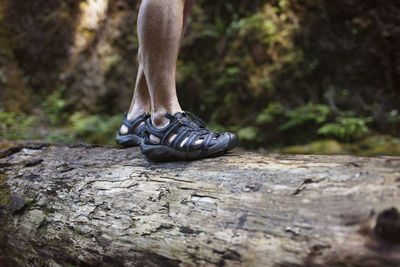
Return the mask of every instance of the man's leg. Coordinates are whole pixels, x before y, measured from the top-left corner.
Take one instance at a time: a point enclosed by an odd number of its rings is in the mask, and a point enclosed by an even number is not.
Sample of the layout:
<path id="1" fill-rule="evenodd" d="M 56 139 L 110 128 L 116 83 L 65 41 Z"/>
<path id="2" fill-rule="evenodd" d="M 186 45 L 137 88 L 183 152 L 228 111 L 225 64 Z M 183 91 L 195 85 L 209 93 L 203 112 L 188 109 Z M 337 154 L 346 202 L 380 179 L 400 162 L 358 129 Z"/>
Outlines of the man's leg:
<path id="1" fill-rule="evenodd" d="M 183 113 L 177 98 L 175 81 L 176 65 L 184 25 L 194 1 L 190 0 L 143 0 L 138 14 L 138 36 L 140 48 L 140 57 L 149 92 L 151 105 L 151 122 L 147 120 L 144 127 L 145 137 L 140 144 L 141 151 L 152 160 L 196 159 L 221 155 L 238 145 L 238 139 L 236 135 L 229 133 L 221 133 L 213 132 L 205 128 L 205 123 L 191 113 Z"/>
<path id="2" fill-rule="evenodd" d="M 127 120 L 131 120 L 145 113 L 150 113 L 150 98 L 149 94 L 146 80 L 143 69 L 143 65 L 140 58 L 140 50 L 139 48 L 138 57 L 138 61 L 139 63 L 138 70 L 134 92 L 129 111 L 127 115 Z"/>
<path id="3" fill-rule="evenodd" d="M 152 121 L 154 126 L 161 127 L 169 123 L 169 120 L 165 118 L 166 111 L 171 114 L 182 111 L 177 98 L 175 81 L 176 65 L 183 27 L 184 8 L 185 0 L 143 0 L 139 11 L 138 22 L 138 34 L 140 49 L 140 58 L 146 79 L 151 101 Z"/>
<path id="4" fill-rule="evenodd" d="M 149 90 L 144 72 L 144 68 L 142 60 L 142 53 L 139 47 L 138 56 L 138 63 L 139 63 L 136 81 L 135 85 L 134 92 L 129 111 L 128 110 L 127 119 L 132 120 L 144 113 L 149 113 L 151 108 Z M 194 4 L 196 0 L 185 0 L 184 3 L 183 20 L 180 38 L 183 38 L 184 30 L 186 26 L 189 15 Z M 129 130 L 126 125 L 122 125 L 120 131 L 122 134 L 126 134 Z M 147 24 L 147 21 L 143 22 Z"/>
<path id="5" fill-rule="evenodd" d="M 130 107 L 126 117 L 129 122 L 133 120 L 144 113 L 150 113 L 150 98 L 148 90 L 146 81 L 143 70 L 143 66 L 140 59 L 140 51 L 138 54 L 138 59 L 139 63 L 134 92 Z M 119 131 L 120 134 L 124 135 L 128 134 L 129 130 L 128 125 L 122 124 Z M 141 123 L 135 127 L 134 127 L 133 131 L 136 131 L 137 127 L 144 123 Z M 119 143 L 118 138 L 117 139 L 117 143 Z M 132 144 L 128 144 L 129 147 Z"/>
<path id="6" fill-rule="evenodd" d="M 144 74 L 143 67 L 140 56 L 141 52 L 139 48 L 138 57 L 139 65 L 138 70 L 134 92 L 129 111 L 127 115 L 128 120 L 131 120 L 144 113 L 149 113 L 150 109 L 150 96 L 148 92 L 148 88 L 146 79 Z M 187 21 L 193 6 L 196 0 L 186 0 L 184 4 L 183 24 L 181 32 L 181 38 L 183 37 L 184 31 L 186 27 Z"/>

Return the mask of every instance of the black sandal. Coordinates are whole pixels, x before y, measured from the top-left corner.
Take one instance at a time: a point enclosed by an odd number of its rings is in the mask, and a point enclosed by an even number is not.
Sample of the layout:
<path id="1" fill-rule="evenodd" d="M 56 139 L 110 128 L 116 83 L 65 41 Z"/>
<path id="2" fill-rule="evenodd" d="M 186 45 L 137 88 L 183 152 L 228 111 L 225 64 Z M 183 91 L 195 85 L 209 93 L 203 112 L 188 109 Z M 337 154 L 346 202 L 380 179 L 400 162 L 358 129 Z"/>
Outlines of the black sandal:
<path id="1" fill-rule="evenodd" d="M 205 128 L 205 123 L 192 114 L 187 112 L 182 113 L 177 113 L 173 115 L 166 113 L 165 117 L 171 120 L 169 124 L 163 128 L 159 129 L 153 126 L 150 118 L 146 120 L 144 131 L 144 138 L 140 146 L 142 153 L 152 160 L 157 161 L 190 160 L 219 156 L 239 145 L 239 139 L 235 134 L 229 133 L 223 133 L 213 132 Z M 160 139 L 160 143 L 153 143 L 150 139 L 150 134 Z M 172 135 L 176 135 L 170 143 L 168 140 Z M 195 144 L 199 139 L 202 143 Z"/>
<path id="2" fill-rule="evenodd" d="M 126 147 L 130 147 L 137 146 L 142 142 L 144 134 L 144 122 L 150 117 L 150 115 L 145 113 L 139 116 L 132 120 L 128 120 L 127 117 L 127 113 L 124 113 L 123 121 L 121 126 L 125 125 L 128 129 L 128 131 L 125 135 L 121 133 L 121 128 L 120 126 L 119 131 L 117 136 L 116 139 L 117 144 Z M 141 126 L 140 123 L 143 123 Z"/>

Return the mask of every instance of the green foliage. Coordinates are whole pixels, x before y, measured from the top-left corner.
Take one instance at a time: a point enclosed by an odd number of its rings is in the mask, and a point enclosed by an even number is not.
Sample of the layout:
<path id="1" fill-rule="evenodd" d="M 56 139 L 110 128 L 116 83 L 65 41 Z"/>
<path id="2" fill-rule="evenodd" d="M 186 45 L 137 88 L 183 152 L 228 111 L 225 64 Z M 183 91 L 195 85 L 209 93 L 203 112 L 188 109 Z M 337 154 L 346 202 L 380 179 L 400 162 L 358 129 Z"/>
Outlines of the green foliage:
<path id="1" fill-rule="evenodd" d="M 281 130 L 286 130 L 294 128 L 305 123 L 311 122 L 312 123 L 320 124 L 326 121 L 329 114 L 330 114 L 330 110 L 328 106 L 324 105 L 314 105 L 310 103 L 304 106 L 300 106 L 293 110 L 287 111 L 285 114 L 288 120 L 282 125 L 280 127 Z"/>
<path id="2" fill-rule="evenodd" d="M 242 137 L 241 145 L 248 148 L 264 147 L 273 144 L 293 145 L 312 141 L 322 136 L 328 136 L 341 140 L 354 140 L 363 136 L 368 129 L 366 120 L 356 120 L 361 115 L 372 116 L 372 107 L 377 107 L 385 94 L 392 95 L 393 89 L 388 88 L 384 89 L 386 83 L 380 70 L 374 67 L 377 61 L 367 51 L 372 49 L 376 58 L 385 55 L 389 58 L 395 58 L 394 54 L 380 49 L 379 34 L 386 28 L 389 36 L 393 36 L 395 21 L 382 20 L 387 27 L 379 29 L 375 25 L 368 23 L 369 19 L 360 10 L 361 6 L 358 1 L 331 2 L 327 1 L 289 1 L 285 0 L 221 2 L 199 0 L 200 4 L 195 8 L 189 28 L 189 42 L 184 43 L 180 56 L 180 66 L 178 70 L 178 88 L 184 88 L 180 93 L 184 105 L 214 124 L 229 126 L 230 130 L 239 132 Z M 378 121 L 383 123 L 379 127 L 396 135 L 400 132 L 397 114 L 386 116 L 398 101 L 396 97 L 391 100 L 386 98 L 384 111 Z M 396 13 L 380 6 L 371 4 L 370 9 L 376 11 L 379 18 L 385 18 L 386 13 Z M 391 74 L 392 81 L 399 81 L 392 74 L 399 73 L 392 69 L 385 72 Z M 371 41 L 362 43 L 364 50 L 359 49 L 359 39 Z M 343 110 L 354 110 L 354 115 L 344 114 Z M 379 97 L 375 94 L 376 88 L 381 88 L 382 93 Z M 391 0 L 386 5 L 394 7 L 396 2 Z M 389 40 L 391 47 L 399 41 Z M 336 116 L 356 119 L 340 119 Z M 360 99 L 352 101 L 353 95 Z M 312 101 L 313 104 L 298 105 Z M 188 92 L 199 92 L 192 96 Z M 331 111 L 329 107 L 335 107 L 335 112 Z M 198 48 L 199 54 L 193 53 Z M 382 66 L 381 71 L 389 66 Z"/>
<path id="3" fill-rule="evenodd" d="M 71 121 L 72 125 L 69 130 L 74 133 L 76 139 L 83 140 L 90 143 L 115 144 L 115 136 L 121 123 L 122 119 L 122 115 L 109 116 L 93 115 L 89 115 L 79 112 L 77 112 L 71 116 Z"/>
<path id="4" fill-rule="evenodd" d="M 279 103 L 270 103 L 264 110 L 257 115 L 256 119 L 256 123 L 258 124 L 271 123 L 275 121 L 277 116 L 282 115 L 284 111 L 283 108 L 283 106 Z"/>
<path id="5" fill-rule="evenodd" d="M 367 123 L 371 122 L 371 118 L 342 117 L 338 117 L 334 123 L 328 123 L 324 125 L 318 129 L 318 134 L 328 136 L 333 136 L 339 139 L 347 142 L 357 140 L 363 137 L 369 133 L 369 129 Z"/>
<path id="6" fill-rule="evenodd" d="M 68 117 L 68 113 L 65 110 L 68 104 L 67 100 L 63 99 L 63 94 L 66 88 L 65 84 L 58 89 L 60 90 L 56 90 L 49 94 L 41 104 L 41 106 L 43 109 L 46 115 L 46 119 L 49 123 L 50 125 L 54 126 L 58 126 L 66 122 Z"/>
<path id="7" fill-rule="evenodd" d="M 121 122 L 122 116 L 120 115 L 111 116 L 103 115 L 91 115 L 81 112 L 75 112 L 70 118 L 67 124 L 62 128 L 51 129 L 45 139 L 49 141 L 60 142 L 73 142 L 80 141 L 90 143 L 115 145 L 115 137 Z"/>
<path id="8" fill-rule="evenodd" d="M 12 112 L 6 112 L 0 108 L 0 136 L 10 140 L 24 139 L 29 138 L 33 138 L 34 136 L 30 131 L 30 126 L 34 124 L 37 120 L 32 117 L 29 117 L 23 114 L 19 114 Z"/>
<path id="9" fill-rule="evenodd" d="M 238 131 L 237 133 L 239 137 L 241 140 L 252 141 L 257 140 L 259 136 L 259 131 L 256 127 L 250 126 L 243 128 Z"/>
<path id="10" fill-rule="evenodd" d="M 82 140 L 77 139 L 75 133 L 63 128 L 50 128 L 52 129 L 48 129 L 48 133 L 47 134 L 44 138 L 46 141 L 55 142 L 60 142 L 71 143 L 79 141 L 84 141 Z"/>
<path id="11" fill-rule="evenodd" d="M 266 101 L 270 102 L 272 95 L 278 90 L 274 77 L 296 68 L 302 57 L 301 51 L 293 44 L 293 38 L 298 27 L 291 12 L 284 16 L 280 13 L 287 11 L 287 1 L 281 1 L 271 4 L 266 4 L 262 1 L 237 3 L 227 2 L 218 3 L 219 13 L 207 12 L 216 3 L 203 0 L 195 7 L 190 26 L 195 35 L 187 34 L 195 38 L 190 46 L 183 45 L 180 55 L 177 73 L 178 88 L 184 88 L 180 93 L 184 107 L 189 106 L 191 110 L 201 115 L 205 113 L 203 117 L 215 119 L 215 123 L 226 125 L 227 121 L 238 128 L 246 128 L 247 121 L 254 121 L 253 116 Z M 193 94 L 186 93 L 190 90 L 199 92 L 198 105 L 193 105 Z M 200 49 L 198 54 L 192 53 L 195 48 Z M 244 107 L 248 109 L 248 113 L 243 114 Z"/>

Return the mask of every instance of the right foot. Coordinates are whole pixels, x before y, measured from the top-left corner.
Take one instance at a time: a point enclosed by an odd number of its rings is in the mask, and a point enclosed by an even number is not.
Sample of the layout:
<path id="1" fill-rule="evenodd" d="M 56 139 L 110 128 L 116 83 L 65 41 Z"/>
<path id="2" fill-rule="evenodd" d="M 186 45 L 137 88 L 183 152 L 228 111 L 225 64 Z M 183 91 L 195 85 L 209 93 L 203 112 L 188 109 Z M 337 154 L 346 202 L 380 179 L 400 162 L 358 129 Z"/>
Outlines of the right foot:
<path id="1" fill-rule="evenodd" d="M 118 133 L 116 140 L 117 144 L 126 147 L 130 147 L 137 146 L 142 142 L 144 134 L 144 125 L 145 121 L 151 116 L 148 114 L 144 113 L 141 115 L 132 120 L 128 120 L 126 115 L 128 114 L 124 113 L 123 121 Z"/>
<path id="2" fill-rule="evenodd" d="M 239 142 L 238 138 L 235 134 L 229 133 L 223 133 L 213 132 L 205 128 L 205 123 L 190 113 L 182 113 L 178 112 L 173 115 L 166 113 L 165 117 L 169 120 L 169 124 L 162 128 L 157 128 L 153 126 L 150 118 L 146 120 L 144 131 L 144 138 L 140 146 L 142 153 L 152 160 L 157 161 L 190 160 L 219 156 L 223 154 L 237 146 Z M 154 143 L 154 139 L 160 140 Z M 193 116 L 196 118 L 194 121 Z"/>

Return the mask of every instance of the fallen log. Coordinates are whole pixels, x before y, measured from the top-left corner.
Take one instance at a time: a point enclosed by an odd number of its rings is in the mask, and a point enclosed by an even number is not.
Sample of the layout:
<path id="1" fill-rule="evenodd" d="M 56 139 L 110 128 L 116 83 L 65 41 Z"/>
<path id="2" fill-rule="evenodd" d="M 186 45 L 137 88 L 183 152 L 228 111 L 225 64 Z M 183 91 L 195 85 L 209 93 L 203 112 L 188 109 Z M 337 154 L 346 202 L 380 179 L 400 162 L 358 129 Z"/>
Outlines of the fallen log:
<path id="1" fill-rule="evenodd" d="M 333 266 L 400 266 L 400 157 L 383 157 L 365 158 L 349 156 L 289 155 L 250 153 L 231 153 L 222 157 L 190 162 L 156 163 L 147 161 L 137 148 L 123 149 L 102 146 L 33 144 L 16 144 L 0 152 L 0 266 L 64 266 L 68 265 L 87 266 L 97 265 L 106 266 Z"/>

